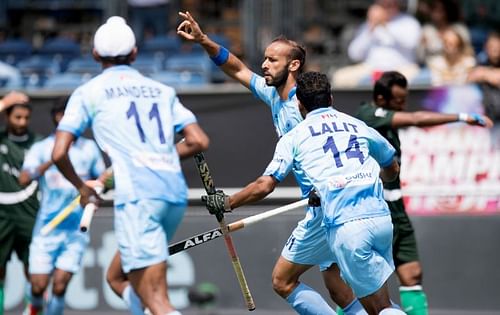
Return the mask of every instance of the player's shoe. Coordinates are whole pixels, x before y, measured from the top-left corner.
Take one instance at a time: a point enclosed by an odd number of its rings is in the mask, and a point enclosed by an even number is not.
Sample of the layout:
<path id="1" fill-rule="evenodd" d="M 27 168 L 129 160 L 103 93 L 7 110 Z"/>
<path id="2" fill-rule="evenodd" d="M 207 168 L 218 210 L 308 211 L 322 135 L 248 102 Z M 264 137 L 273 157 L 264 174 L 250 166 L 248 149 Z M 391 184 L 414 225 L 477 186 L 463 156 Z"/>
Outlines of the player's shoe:
<path id="1" fill-rule="evenodd" d="M 43 310 L 44 309 L 35 307 L 31 304 L 31 303 L 27 305 L 22 314 L 23 315 L 43 315 Z"/>

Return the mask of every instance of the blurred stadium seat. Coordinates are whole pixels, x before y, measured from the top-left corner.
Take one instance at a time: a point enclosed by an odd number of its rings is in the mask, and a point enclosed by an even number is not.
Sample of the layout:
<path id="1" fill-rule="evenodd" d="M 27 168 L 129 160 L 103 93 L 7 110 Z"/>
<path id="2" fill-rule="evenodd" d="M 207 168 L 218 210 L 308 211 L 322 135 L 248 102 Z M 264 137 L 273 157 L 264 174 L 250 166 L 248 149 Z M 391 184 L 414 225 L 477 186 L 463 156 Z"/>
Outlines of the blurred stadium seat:
<path id="1" fill-rule="evenodd" d="M 55 90 L 74 89 L 92 78 L 90 74 L 66 73 L 60 73 L 62 74 L 57 74 L 47 79 L 44 85 L 44 89 L 51 90 Z"/>
<path id="2" fill-rule="evenodd" d="M 162 65 L 163 61 L 162 59 L 156 58 L 151 56 L 143 55 L 142 57 L 140 54 L 132 64 L 132 66 L 144 75 L 149 76 L 154 73 L 161 71 L 163 67 Z"/>
<path id="3" fill-rule="evenodd" d="M 102 69 L 100 64 L 95 60 L 94 60 L 92 56 L 82 56 L 84 57 L 79 57 L 70 61 L 69 62 L 65 73 L 88 74 L 92 76 L 96 75 L 101 72 Z"/>
<path id="4" fill-rule="evenodd" d="M 178 72 L 182 73 L 187 72 L 192 74 L 198 77 L 204 77 L 204 81 L 209 82 L 211 79 L 212 63 L 208 56 L 204 53 L 205 54 L 181 54 L 173 56 L 169 58 L 165 61 L 165 70 L 168 71 Z"/>
<path id="5" fill-rule="evenodd" d="M 209 82 L 206 76 L 199 73 L 192 72 L 186 71 L 160 71 L 162 72 L 155 73 L 151 75 L 151 78 L 160 82 L 168 85 L 174 87 L 182 87 L 191 86 L 191 87 L 204 85 L 209 83 Z"/>
<path id="6" fill-rule="evenodd" d="M 79 57 L 81 53 L 80 45 L 72 40 L 62 37 L 59 37 L 49 40 L 42 46 L 38 52 L 40 55 L 45 56 L 51 57 L 59 63 L 62 71 L 65 71 L 70 60 Z"/>
<path id="7" fill-rule="evenodd" d="M 47 79 L 60 72 L 60 66 L 58 62 L 54 59 L 52 57 L 35 55 L 29 58 L 18 63 L 17 67 L 21 73 L 23 83 L 22 85 L 26 88 L 37 88 L 42 87 Z"/>
<path id="8" fill-rule="evenodd" d="M 181 39 L 177 36 L 157 36 L 146 40 L 143 45 L 139 49 L 141 55 L 148 55 L 156 57 L 154 58 L 164 59 L 168 57 L 179 53 L 181 46 Z"/>
<path id="9" fill-rule="evenodd" d="M 0 60 L 12 65 L 16 65 L 20 61 L 29 57 L 30 57 L 33 49 L 30 43 L 23 39 L 8 39 L 0 43 Z"/>

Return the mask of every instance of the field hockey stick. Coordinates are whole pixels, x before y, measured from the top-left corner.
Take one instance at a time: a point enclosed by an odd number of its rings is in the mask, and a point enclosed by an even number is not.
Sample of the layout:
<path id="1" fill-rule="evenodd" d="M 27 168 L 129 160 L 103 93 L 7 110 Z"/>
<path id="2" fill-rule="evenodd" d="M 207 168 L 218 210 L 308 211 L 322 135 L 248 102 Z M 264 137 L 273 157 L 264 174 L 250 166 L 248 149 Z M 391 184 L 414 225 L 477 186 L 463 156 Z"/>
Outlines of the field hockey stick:
<path id="1" fill-rule="evenodd" d="M 284 206 L 248 217 L 234 222 L 227 225 L 228 232 L 234 232 L 279 214 L 298 209 L 303 207 L 308 204 L 308 200 L 304 199 Z M 220 228 L 216 228 L 193 236 L 173 244 L 169 245 L 169 252 L 171 256 L 177 253 L 196 246 L 206 243 L 223 235 Z"/>
<path id="2" fill-rule="evenodd" d="M 87 232 L 89 228 L 94 214 L 97 208 L 96 199 L 92 196 L 93 198 L 90 199 L 88 204 L 84 207 L 83 214 L 80 221 L 80 231 L 83 232 Z M 102 193 L 104 187 L 100 186 L 95 186 L 94 189 L 98 195 Z"/>
<path id="3" fill-rule="evenodd" d="M 41 228 L 40 233 L 43 237 L 47 235 L 64 220 L 70 215 L 79 204 L 80 202 L 80 195 L 79 195 L 73 199 L 70 203 L 50 221 Z"/>
<path id="4" fill-rule="evenodd" d="M 232 238 L 229 234 L 229 231 L 225 221 L 223 213 L 218 213 L 216 216 L 221 231 L 224 237 L 226 247 L 231 258 L 232 264 L 235 272 L 244 298 L 249 311 L 255 310 L 255 304 L 247 283 L 241 264 L 233 243 Z M 207 194 L 215 194 L 216 190 L 214 184 L 208 165 L 203 154 L 198 152 L 194 157 L 198 171 Z"/>

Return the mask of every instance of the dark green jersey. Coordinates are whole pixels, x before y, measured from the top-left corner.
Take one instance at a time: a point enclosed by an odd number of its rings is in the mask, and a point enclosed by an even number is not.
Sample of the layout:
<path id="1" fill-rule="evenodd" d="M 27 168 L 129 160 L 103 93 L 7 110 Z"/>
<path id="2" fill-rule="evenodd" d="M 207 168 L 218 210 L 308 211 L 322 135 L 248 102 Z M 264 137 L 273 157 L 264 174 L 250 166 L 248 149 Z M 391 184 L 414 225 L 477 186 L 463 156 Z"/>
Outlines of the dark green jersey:
<path id="1" fill-rule="evenodd" d="M 385 109 L 380 107 L 376 107 L 373 103 L 362 103 L 355 115 L 357 118 L 363 121 L 369 126 L 375 129 L 384 137 L 389 141 L 396 151 L 396 157 L 400 163 L 401 156 L 400 141 L 397 129 L 392 127 L 392 121 L 395 111 Z M 400 181 L 398 176 L 397 180 L 389 183 L 384 183 L 384 188 L 389 189 L 400 189 Z"/>
<path id="2" fill-rule="evenodd" d="M 34 217 L 39 207 L 37 196 L 37 183 L 33 182 L 26 187 L 19 185 L 18 178 L 21 171 L 25 154 L 32 144 L 41 139 L 41 138 L 30 132 L 26 137 L 21 137 L 9 136 L 5 130 L 0 133 L 0 218 L 16 218 L 22 220 L 25 216 Z"/>

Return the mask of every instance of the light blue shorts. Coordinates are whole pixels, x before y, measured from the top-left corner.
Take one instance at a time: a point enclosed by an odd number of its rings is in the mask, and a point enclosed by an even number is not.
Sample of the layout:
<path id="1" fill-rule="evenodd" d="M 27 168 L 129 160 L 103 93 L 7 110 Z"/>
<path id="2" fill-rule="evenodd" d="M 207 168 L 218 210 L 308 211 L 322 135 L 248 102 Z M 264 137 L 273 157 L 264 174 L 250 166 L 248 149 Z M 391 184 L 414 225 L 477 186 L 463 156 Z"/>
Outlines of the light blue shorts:
<path id="1" fill-rule="evenodd" d="M 365 297 L 379 290 L 393 272 L 394 268 L 392 253 L 392 242 L 393 228 L 390 215 L 356 220 L 347 222 L 340 226 L 332 227 L 328 230 L 327 236 L 330 244 L 338 259 L 338 263 L 341 271 L 341 275 L 344 279 L 351 287 L 358 298 Z"/>
<path id="2" fill-rule="evenodd" d="M 307 207 L 305 218 L 298 222 L 296 227 L 287 241 L 282 251 L 281 256 L 293 263 L 305 265 L 319 265 L 321 272 L 330 267 L 333 263 L 336 263 L 336 259 L 327 242 L 326 231 L 322 224 L 323 216 L 321 207 Z"/>
<path id="3" fill-rule="evenodd" d="M 71 230 L 61 230 L 55 229 L 45 236 L 39 235 L 39 229 L 36 228 L 30 245 L 29 264 L 29 274 L 50 274 L 55 268 L 75 274 L 80 268 L 83 256 L 89 242 L 89 237 L 88 233 L 81 233 L 79 229 Z"/>
<path id="4" fill-rule="evenodd" d="M 168 257 L 168 241 L 171 240 L 184 215 L 186 205 L 172 204 L 166 201 L 158 200 L 146 199 L 115 206 L 115 212 L 114 227 L 122 263 L 122 268 L 126 274 L 135 269 L 139 269 L 166 261 Z"/>

